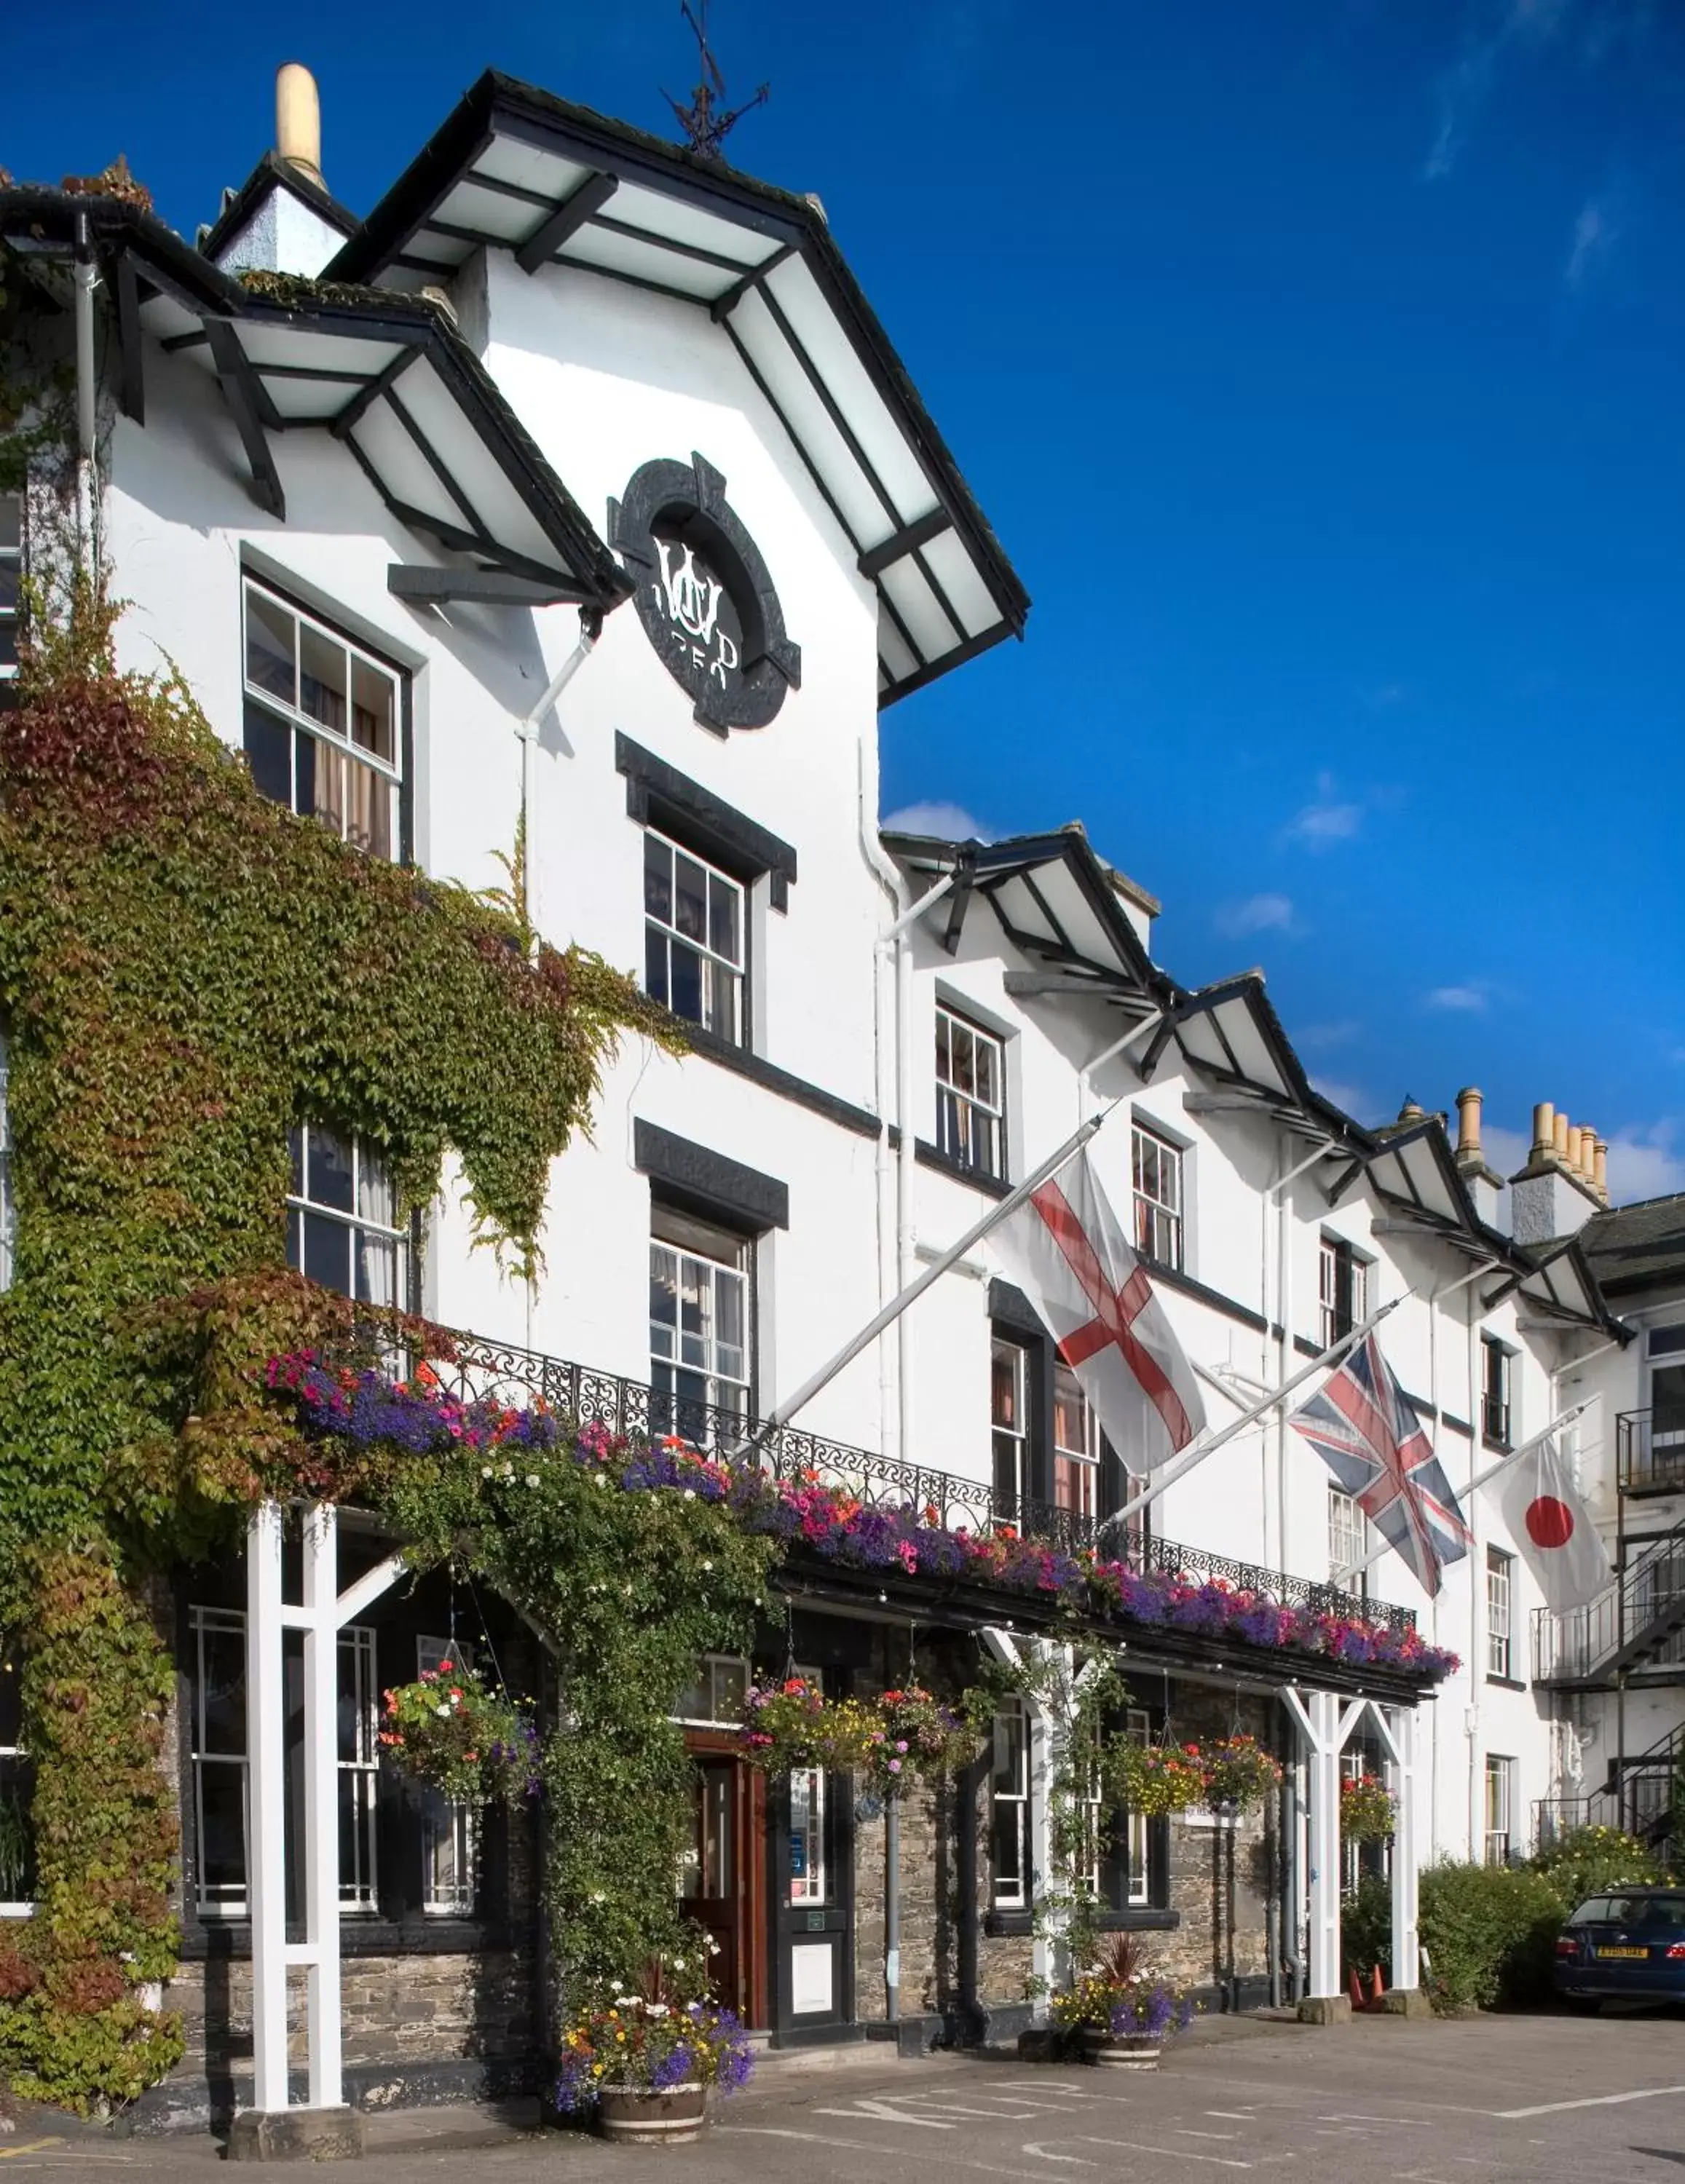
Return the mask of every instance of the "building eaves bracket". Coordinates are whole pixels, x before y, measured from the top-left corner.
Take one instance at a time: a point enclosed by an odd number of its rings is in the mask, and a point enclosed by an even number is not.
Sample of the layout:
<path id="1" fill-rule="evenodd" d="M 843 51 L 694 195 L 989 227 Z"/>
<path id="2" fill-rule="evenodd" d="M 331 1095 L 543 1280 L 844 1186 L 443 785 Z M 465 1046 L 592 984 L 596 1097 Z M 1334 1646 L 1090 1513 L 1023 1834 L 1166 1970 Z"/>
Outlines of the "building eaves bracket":
<path id="1" fill-rule="evenodd" d="M 617 192 L 620 183 L 617 176 L 600 171 L 589 176 L 539 224 L 514 253 L 520 269 L 530 276 L 552 259 L 563 244 L 602 209 Z"/>
<path id="2" fill-rule="evenodd" d="M 265 429 L 273 418 L 272 407 L 230 320 L 208 318 L 203 322 L 219 377 L 250 465 L 252 495 L 260 507 L 282 523 L 287 519 L 284 493 Z"/>
<path id="3" fill-rule="evenodd" d="M 489 606 L 521 607 L 584 604 L 587 595 L 582 588 L 558 582 L 545 582 L 493 566 L 458 570 L 394 562 L 388 566 L 388 589 L 392 595 L 416 604 L 471 604 Z"/>

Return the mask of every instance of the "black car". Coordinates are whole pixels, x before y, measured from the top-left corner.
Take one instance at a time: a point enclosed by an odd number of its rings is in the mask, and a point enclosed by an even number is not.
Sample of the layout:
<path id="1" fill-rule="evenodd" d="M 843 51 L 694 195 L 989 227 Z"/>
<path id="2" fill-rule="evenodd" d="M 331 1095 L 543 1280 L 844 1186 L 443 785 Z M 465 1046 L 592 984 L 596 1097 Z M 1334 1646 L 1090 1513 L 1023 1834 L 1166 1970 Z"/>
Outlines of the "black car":
<path id="1" fill-rule="evenodd" d="M 1610 1891 L 1587 1898 L 1571 1914 L 1557 1941 L 1554 1972 L 1556 1992 L 1569 1999 L 1591 2008 L 1607 1997 L 1685 2003 L 1685 1888 L 1632 1887 Z"/>

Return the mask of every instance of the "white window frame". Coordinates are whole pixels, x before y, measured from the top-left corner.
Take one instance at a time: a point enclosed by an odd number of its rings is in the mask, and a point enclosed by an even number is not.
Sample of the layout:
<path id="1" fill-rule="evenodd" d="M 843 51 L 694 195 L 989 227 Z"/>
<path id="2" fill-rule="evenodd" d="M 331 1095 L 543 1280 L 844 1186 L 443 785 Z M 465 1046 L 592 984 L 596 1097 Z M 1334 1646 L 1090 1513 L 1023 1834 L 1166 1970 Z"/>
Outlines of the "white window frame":
<path id="1" fill-rule="evenodd" d="M 650 1346 L 651 1390 L 683 1420 L 686 1406 L 698 1404 L 732 1417 L 746 1418 L 750 1410 L 753 1300 L 750 1279 L 750 1246 L 745 1239 L 736 1264 L 713 1256 L 699 1244 L 669 1240 L 652 1232 L 650 1245 Z M 741 1343 L 723 1344 L 717 1332 L 722 1320 L 721 1302 L 729 1285 L 736 1289 Z M 655 1290 L 661 1280 L 674 1297 L 674 1318 L 671 1326 L 672 1352 L 665 1352 L 657 1346 L 668 1324 L 655 1317 Z M 683 1328 L 686 1294 L 706 1300 L 700 1330 L 687 1339 Z M 700 1396 L 681 1392 L 680 1379 L 702 1381 L 705 1392 Z M 690 1359 L 680 1355 L 688 1339 L 699 1346 L 704 1355 Z M 725 1369 L 734 1349 L 738 1353 L 739 1373 Z M 669 1279 L 658 1263 L 662 1257 L 673 1262 Z"/>
<path id="2" fill-rule="evenodd" d="M 299 1123 L 288 1134 L 294 1172 L 303 1180 L 287 1193 L 288 1263 L 299 1272 L 305 1272 L 307 1218 L 320 1218 L 351 1232 L 349 1250 L 354 1287 L 339 1292 L 353 1295 L 359 1301 L 407 1311 L 410 1301 L 410 1236 L 407 1228 L 358 1210 L 368 1197 L 391 1207 L 393 1201 L 382 1160 L 354 1135 L 347 1138 L 315 1123 Z M 326 1141 L 350 1157 L 352 1211 L 330 1205 L 310 1195 L 317 1141 Z M 389 1256 L 393 1295 L 388 1299 L 360 1295 L 370 1248 Z M 341 1289 L 337 1282 L 324 1285 Z"/>
<path id="3" fill-rule="evenodd" d="M 36 1907 L 32 1900 L 0 1896 L 0 1919 L 29 1917 Z M 21 1742 L 14 1743 L 0 1743 L 0 1763 L 9 1762 L 15 1767 L 26 1760 L 27 1755 Z M 16 1664 L 14 1661 L 0 1661 L 0 1673 L 16 1674 Z M 25 1806 L 25 1826 L 32 1833 L 32 1825 Z"/>
<path id="4" fill-rule="evenodd" d="M 8 648 L 15 655 L 22 625 L 21 588 L 24 568 L 24 496 L 20 493 L 0 493 L 0 630 L 10 632 L 11 643 Z M 13 660 L 0 659 L 0 683 L 15 680 L 20 671 L 14 656 Z M 15 521 L 8 521 L 8 511 L 15 511 Z"/>
<path id="5" fill-rule="evenodd" d="M 1131 1178 L 1134 1240 L 1138 1251 L 1154 1263 L 1180 1272 L 1186 1266 L 1186 1150 L 1152 1123 L 1138 1116 L 1131 1116 Z"/>
<path id="6" fill-rule="evenodd" d="M 1325 1351 L 1366 1318 L 1369 1309 L 1369 1274 L 1374 1262 L 1344 1239 L 1325 1232 L 1319 1239 L 1319 1346 Z M 1350 1268 L 1351 1280 L 1349 1324 L 1343 1329 L 1338 1325 L 1338 1298 L 1339 1269 L 1342 1257 Z"/>
<path id="7" fill-rule="evenodd" d="M 1126 1903 L 1130 1908 L 1149 1907 L 1151 1903 L 1150 1822 L 1147 1815 L 1130 1808 L 1127 1812 L 1127 1876 Z M 1130 1708 L 1125 1713 L 1125 1733 L 1142 1744 L 1149 1741 L 1151 1732 L 1150 1716 L 1146 1709 Z"/>
<path id="8" fill-rule="evenodd" d="M 1486 1563 L 1487 1647 L 1487 1677 L 1504 1681 L 1514 1680 L 1514 1654 L 1513 1631 L 1515 1556 L 1488 1545 Z"/>
<path id="9" fill-rule="evenodd" d="M 804 1873 L 789 1876 L 788 1903 L 792 1907 L 823 1905 L 829 1901 L 829 1877 L 825 1841 L 829 1797 L 829 1774 L 823 1768 L 806 1767 L 792 1769 L 789 1780 L 791 1831 L 795 1833 L 799 1819 L 805 1840 Z"/>
<path id="10" fill-rule="evenodd" d="M 338 1633 L 338 1771 L 343 1782 L 349 1780 L 353 1815 L 351 1874 L 344 1872 L 345 1830 L 341 1828 L 339 1903 L 342 1914 L 371 1915 L 378 1912 L 377 1811 L 380 1764 L 379 1729 L 381 1701 L 375 1630 L 367 1625 L 345 1625 Z M 347 1699 L 350 1699 L 349 1752 L 346 1752 Z"/>
<path id="11" fill-rule="evenodd" d="M 1488 1752 L 1485 1758 L 1484 1862 L 1488 1864 L 1507 1864 L 1514 1846 L 1515 1758 Z"/>
<path id="12" fill-rule="evenodd" d="M 1364 1562 L 1370 1551 L 1369 1520 L 1357 1497 L 1331 1482 L 1328 1488 L 1329 1583 L 1349 1592 L 1359 1593 L 1366 1580 L 1366 1573 L 1353 1578 L 1343 1578 L 1341 1574 Z"/>
<path id="13" fill-rule="evenodd" d="M 946 1001 L 937 999 L 935 1022 L 935 1067 L 937 1147 L 946 1156 L 977 1173 L 1004 1180 L 1007 1171 L 1006 1099 L 1006 1042 L 1000 1034 L 989 1030 Z M 994 1078 L 994 1098 L 978 1090 L 977 1056 L 987 1056 Z M 969 1049 L 971 1089 L 957 1081 L 957 1056 L 961 1048 Z"/>
<path id="14" fill-rule="evenodd" d="M 0 1293 L 10 1287 L 14 1276 L 16 1245 L 16 1212 L 12 1182 L 12 1139 L 9 1119 L 8 1042 L 3 1029 L 0 1029 Z"/>
<path id="15" fill-rule="evenodd" d="M 745 1694 L 750 1680 L 750 1663 L 740 1655 L 710 1652 L 701 1656 L 695 1683 L 679 1696 L 678 1710 L 672 1719 L 686 1726 L 728 1730 L 741 1729 L 744 1719 Z M 695 1694 L 705 1695 L 709 1711 L 703 1712 L 687 1711 L 685 1702 Z M 736 1701 L 734 1707 L 729 1695 L 735 1685 Z"/>
<path id="16" fill-rule="evenodd" d="M 447 1799 L 436 1789 L 428 1785 L 421 1790 L 421 1908 L 424 1917 L 466 1919 L 473 1917 L 477 1898 L 479 1843 L 478 1810 L 472 1802 Z M 417 1677 L 450 1660 L 465 1669 L 473 1667 L 473 1646 L 447 1637 L 417 1635 L 416 1642 Z M 437 1852 L 448 1838 L 456 1880 L 448 1892 L 437 1887 Z"/>
<path id="17" fill-rule="evenodd" d="M 298 736 L 304 734 L 346 768 L 347 793 L 339 818 L 338 838 L 350 842 L 354 797 L 349 792 L 350 768 L 360 767 L 371 777 L 369 794 L 386 799 L 387 849 L 380 849 L 372 839 L 358 846 L 394 862 L 402 856 L 401 803 L 405 688 L 402 676 L 387 661 L 355 642 L 344 631 L 299 607 L 273 588 L 248 574 L 243 581 L 241 673 L 243 699 L 289 733 L 289 810 L 298 812 Z M 302 705 L 267 689 L 251 677 L 250 615 L 254 597 L 292 618 L 295 627 L 293 667 L 295 688 L 302 699 L 304 634 L 308 630 L 347 655 L 347 705 L 354 706 L 355 675 L 359 666 L 390 687 L 392 754 L 390 760 L 304 710 Z M 320 810 L 306 815 L 328 823 Z"/>
<path id="18" fill-rule="evenodd" d="M 189 1607 L 189 1626 L 193 1652 L 190 1678 L 189 1752 L 192 1786 L 198 1916 L 204 1921 L 242 1920 L 250 1916 L 247 1892 L 212 1899 L 206 1896 L 204 1868 L 204 1792 L 205 1769 L 211 1767 L 237 1769 L 241 1791 L 243 1869 L 248 1886 L 250 1869 L 249 1694 L 245 1700 L 246 1748 L 238 1753 L 204 1751 L 204 1714 L 207 1680 L 204 1670 L 204 1639 L 208 1631 L 245 1640 L 246 1616 L 242 1611 L 194 1604 Z"/>
<path id="19" fill-rule="evenodd" d="M 651 825 L 644 828 L 644 882 L 645 990 L 687 1022 L 694 1022 L 734 1046 L 748 1045 L 747 961 L 750 896 L 744 883 L 700 854 Z M 651 908 L 648 883 L 650 848 L 652 844 L 667 852 L 667 884 L 670 911 L 678 901 L 677 860 L 683 859 L 704 875 L 710 938 L 705 941 L 680 931 L 671 915 L 664 919 Z M 672 957 L 675 948 L 686 951 L 717 973 L 728 1005 L 723 1011 L 714 978 L 704 974 L 700 980 L 702 1014 L 696 1017 L 682 1013 L 673 1005 Z M 735 903 L 736 960 L 717 945 L 714 930 L 715 889 L 724 890 Z M 651 974 L 651 947 L 658 939 L 661 947 L 666 993 L 661 995 Z"/>
<path id="20" fill-rule="evenodd" d="M 1030 1446 L 1028 1401 L 1029 1379 L 1028 1353 L 1023 1344 L 1001 1335 L 990 1336 L 990 1408 L 992 1487 L 998 1519 L 1021 1524 L 1023 1505 L 1029 1496 L 1030 1479 Z M 1010 1359 L 1012 1420 L 997 1416 L 997 1368 Z M 1002 1496 L 1002 1471 L 1009 1464 L 1015 1481 L 1010 1492 Z M 1001 1504 L 1010 1503 L 1010 1515 Z"/>
<path id="21" fill-rule="evenodd" d="M 992 1906 L 998 1911 L 1023 1911 L 1031 1908 L 1034 1885 L 1033 1767 L 1033 1720 L 1024 1698 L 1013 1694 L 999 1708 L 994 1719 L 990 1780 L 990 1879 Z M 1001 1808 L 1012 1808 L 1020 1869 L 1015 1880 L 1004 1881 L 995 1852 L 1000 1837 Z M 1017 1724 L 1018 1764 L 1012 1786 L 1001 1787 L 1003 1754 L 1010 1758 L 1009 1742 L 1013 1734 L 1009 1723 Z"/>
<path id="22" fill-rule="evenodd" d="M 1057 1356 L 1054 1362 L 1053 1442 L 1053 1481 L 1055 1506 L 1092 1520 L 1099 1516 L 1100 1448 L 1097 1416 L 1075 1372 Z M 1069 1445 L 1060 1440 L 1061 1391 L 1078 1403 L 1081 1446 Z M 1062 1472 L 1075 1499 L 1060 1500 Z"/>

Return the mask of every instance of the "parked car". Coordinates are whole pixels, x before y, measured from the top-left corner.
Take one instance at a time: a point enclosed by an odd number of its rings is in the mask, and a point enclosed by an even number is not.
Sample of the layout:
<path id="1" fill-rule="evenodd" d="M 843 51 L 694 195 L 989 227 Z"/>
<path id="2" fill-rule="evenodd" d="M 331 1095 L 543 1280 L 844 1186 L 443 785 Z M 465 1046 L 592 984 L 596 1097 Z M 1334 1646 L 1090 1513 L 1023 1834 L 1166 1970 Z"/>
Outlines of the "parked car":
<path id="1" fill-rule="evenodd" d="M 1554 1978 L 1557 1992 L 1582 2007 L 1593 2008 L 1604 1997 L 1621 1997 L 1685 2003 L 1685 1888 L 1634 1887 L 1594 1895 L 1579 1904 L 1565 1923 L 1556 1943 Z"/>

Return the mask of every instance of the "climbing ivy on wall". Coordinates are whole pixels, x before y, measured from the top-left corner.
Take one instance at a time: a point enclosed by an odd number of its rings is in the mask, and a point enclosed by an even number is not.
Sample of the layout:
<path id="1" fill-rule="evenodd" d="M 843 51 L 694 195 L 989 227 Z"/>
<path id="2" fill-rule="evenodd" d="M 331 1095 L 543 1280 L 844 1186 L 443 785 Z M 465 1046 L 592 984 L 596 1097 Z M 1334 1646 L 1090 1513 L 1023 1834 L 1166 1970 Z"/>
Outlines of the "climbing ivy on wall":
<path id="1" fill-rule="evenodd" d="M 146 1604 L 146 1574 L 229 1539 L 286 1430 L 244 1390 L 207 1378 L 208 1329 L 271 1355 L 321 1319 L 321 1298 L 285 1271 L 288 1128 L 310 1119 L 381 1149 L 403 1206 L 427 1205 L 453 1151 L 480 1232 L 523 1274 L 536 1272 L 550 1163 L 589 1120 L 605 1062 L 628 1032 L 676 1045 L 673 1022 L 589 951 L 534 947 L 508 906 L 362 855 L 262 799 L 179 681 L 118 673 L 111 653 L 115 615 L 95 574 L 63 562 L 32 593 L 33 621 L 16 710 L 0 715 L 0 1022 L 7 1032 L 18 1240 L 13 1286 L 0 1299 L 0 1626 L 25 1632 L 25 1733 L 35 1766 L 39 1911 L 24 1929 L 0 1929 L 0 2065 L 21 2089 L 81 2106 L 131 2098 L 174 2060 L 179 2040 L 143 1992 L 174 1961 L 168 1883 L 176 1833 L 159 1757 L 171 1676 Z M 6 460 L 32 453 L 41 402 L 0 443 Z"/>

